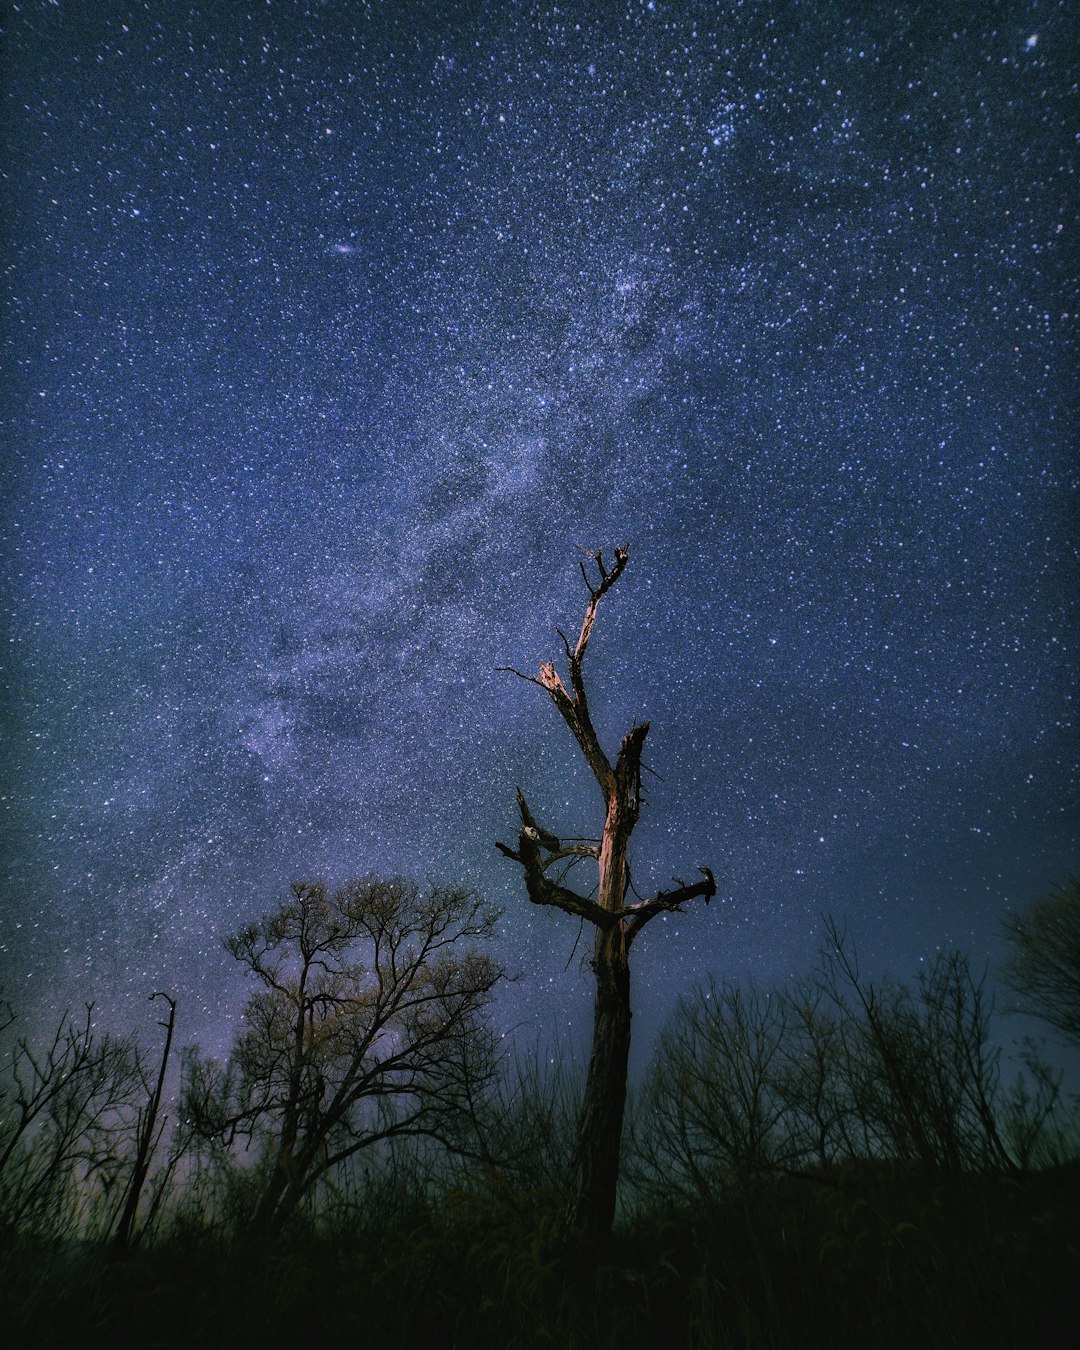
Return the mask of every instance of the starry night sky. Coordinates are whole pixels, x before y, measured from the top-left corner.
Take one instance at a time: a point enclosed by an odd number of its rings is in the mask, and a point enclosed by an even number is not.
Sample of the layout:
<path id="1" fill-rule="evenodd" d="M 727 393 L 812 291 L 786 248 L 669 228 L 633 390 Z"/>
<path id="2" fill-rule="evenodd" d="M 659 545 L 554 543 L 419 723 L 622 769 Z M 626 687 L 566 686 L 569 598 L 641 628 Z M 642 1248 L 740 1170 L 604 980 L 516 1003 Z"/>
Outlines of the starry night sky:
<path id="1" fill-rule="evenodd" d="M 146 994 L 163 987 L 179 996 L 182 1037 L 224 1046 L 245 988 L 220 939 L 282 900 L 289 880 L 380 872 L 469 883 L 504 907 L 504 952 L 520 979 L 501 996 L 499 1018 L 527 1039 L 585 1024 L 591 997 L 572 920 L 527 903 L 519 870 L 493 847 L 515 835 L 515 784 L 559 835 L 596 833 L 599 798 L 565 726 L 541 691 L 496 668 L 536 669 L 583 612 L 576 549 L 630 543 L 630 567 L 603 606 L 587 661 L 594 715 L 610 749 L 636 718 L 650 718 L 648 802 L 636 835 L 634 880 L 643 892 L 712 865 L 719 901 L 655 923 L 635 949 L 636 1036 L 644 1046 L 679 994 L 708 972 L 769 982 L 808 969 L 822 912 L 846 917 L 869 965 L 909 976 L 940 945 L 995 958 L 1003 910 L 1042 892 L 1076 867 L 1075 608 L 1075 11 L 1066 3 L 717 4 L 332 3 L 24 0 L 4 7 L 3 125 L 5 766 L 0 974 L 13 1003 L 32 1016 L 93 998 L 125 1027 L 149 1025 Z"/>

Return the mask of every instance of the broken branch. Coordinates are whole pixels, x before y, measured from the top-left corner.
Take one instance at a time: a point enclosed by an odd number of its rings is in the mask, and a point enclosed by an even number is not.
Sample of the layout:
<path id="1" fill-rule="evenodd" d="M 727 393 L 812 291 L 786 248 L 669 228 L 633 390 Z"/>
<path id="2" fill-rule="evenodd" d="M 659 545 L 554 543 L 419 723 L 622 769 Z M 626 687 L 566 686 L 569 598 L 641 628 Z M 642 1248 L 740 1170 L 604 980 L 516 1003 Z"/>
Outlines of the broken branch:
<path id="1" fill-rule="evenodd" d="M 701 897 L 707 905 L 716 892 L 716 886 L 713 874 L 709 868 L 703 866 L 698 869 L 703 875 L 703 881 L 691 883 L 681 883 L 676 890 L 659 893 L 651 899 L 640 904 L 628 907 L 619 912 L 618 918 L 627 918 L 626 932 L 628 945 L 652 918 L 661 913 L 670 912 L 683 912 L 683 906 L 690 900 Z"/>

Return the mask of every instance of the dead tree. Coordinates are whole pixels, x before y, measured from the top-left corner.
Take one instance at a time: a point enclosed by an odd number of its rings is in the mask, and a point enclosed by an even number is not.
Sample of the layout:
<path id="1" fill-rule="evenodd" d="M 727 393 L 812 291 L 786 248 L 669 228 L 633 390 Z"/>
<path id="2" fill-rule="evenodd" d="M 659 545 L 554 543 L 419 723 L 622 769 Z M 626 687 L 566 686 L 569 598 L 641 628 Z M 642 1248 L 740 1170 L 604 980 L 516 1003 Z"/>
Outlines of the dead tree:
<path id="1" fill-rule="evenodd" d="M 658 913 L 681 912 L 685 903 L 699 896 L 707 901 L 716 893 L 712 873 L 702 866 L 703 879 L 630 902 L 629 841 L 641 810 L 641 753 L 649 727 L 647 721 L 633 726 L 623 739 L 613 764 L 602 747 L 591 718 L 583 672 L 584 658 L 600 602 L 625 571 L 629 549 L 616 547 L 614 566 L 607 567 L 600 552 L 589 555 L 594 567 L 580 566 L 589 596 L 579 634 L 574 645 L 560 629 L 569 673 L 569 689 L 552 662 L 541 663 L 538 676 L 516 674 L 545 689 L 572 732 L 600 788 L 606 809 L 600 844 L 563 841 L 537 824 L 519 788 L 520 830 L 516 849 L 500 843 L 499 850 L 522 866 L 529 899 L 535 904 L 553 906 L 594 925 L 593 969 L 596 981 L 593 1040 L 575 1149 L 565 1221 L 569 1230 L 587 1238 L 603 1238 L 611 1229 L 614 1213 L 626 1092 L 631 1016 L 629 953 L 635 938 Z M 599 871 L 597 888 L 587 896 L 565 886 L 566 865 L 556 877 L 551 873 L 560 863 L 570 866 L 582 859 L 594 859 Z"/>
<path id="2" fill-rule="evenodd" d="M 160 1141 L 162 1130 L 158 1128 L 158 1118 L 174 1033 L 177 1003 L 169 994 L 158 991 L 150 996 L 150 1000 L 163 999 L 170 1005 L 167 1019 L 159 1024 L 165 1032 L 164 1045 L 157 1078 L 145 1108 L 140 1114 L 137 1136 L 136 1154 L 121 1213 L 112 1243 L 113 1252 L 118 1254 L 127 1250 L 131 1243 L 134 1223 L 143 1187 L 147 1177 L 153 1152 Z"/>

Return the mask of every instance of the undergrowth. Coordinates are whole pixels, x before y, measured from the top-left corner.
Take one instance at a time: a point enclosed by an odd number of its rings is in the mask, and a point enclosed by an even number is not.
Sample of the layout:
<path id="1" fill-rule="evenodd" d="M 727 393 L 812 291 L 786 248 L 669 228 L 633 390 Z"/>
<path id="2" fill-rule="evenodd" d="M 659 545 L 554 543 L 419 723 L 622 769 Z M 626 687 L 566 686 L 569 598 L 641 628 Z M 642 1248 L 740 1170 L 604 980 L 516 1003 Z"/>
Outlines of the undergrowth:
<path id="1" fill-rule="evenodd" d="M 0 1255 L 0 1297 L 10 1344 L 145 1347 L 330 1345 L 361 1348 L 510 1346 L 632 1350 L 687 1346 L 705 1350 L 826 1348 L 1069 1347 L 1080 1320 L 1080 1170 L 1076 1166 L 1011 1178 L 969 1176 L 937 1184 L 906 1168 L 861 1166 L 827 1178 L 748 1183 L 706 1205 L 653 1207 L 626 1218 L 604 1252 L 570 1248 L 559 1233 L 559 1196 L 549 1191 L 522 1193 L 488 1182 L 429 1196 L 415 1194 L 334 1217 L 333 1223 L 298 1223 L 270 1247 L 187 1224 L 118 1260 L 91 1243 L 43 1244 L 9 1241 Z"/>

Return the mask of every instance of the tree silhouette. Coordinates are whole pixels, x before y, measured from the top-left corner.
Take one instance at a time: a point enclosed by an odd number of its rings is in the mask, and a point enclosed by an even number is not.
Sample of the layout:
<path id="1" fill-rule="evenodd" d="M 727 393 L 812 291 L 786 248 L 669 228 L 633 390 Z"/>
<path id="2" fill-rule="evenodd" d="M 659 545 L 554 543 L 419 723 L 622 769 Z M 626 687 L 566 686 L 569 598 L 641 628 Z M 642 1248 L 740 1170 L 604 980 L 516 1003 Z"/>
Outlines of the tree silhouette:
<path id="1" fill-rule="evenodd" d="M 992 1005 L 981 978 L 961 951 L 938 951 L 923 964 L 915 982 L 865 978 L 845 928 L 827 918 L 816 975 L 767 989 L 711 979 L 683 998 L 659 1036 L 634 1123 L 631 1174 L 645 1193 L 657 1197 L 681 1196 L 706 1207 L 755 1190 L 755 1180 L 768 1176 L 828 1182 L 855 1164 L 899 1163 L 912 1177 L 917 1165 L 931 1184 L 973 1172 L 983 1176 L 1015 1172 L 1023 1156 L 1011 1146 L 1017 1137 L 1029 1157 L 1046 1142 L 1057 1089 L 1042 1065 L 1032 1064 L 1034 1096 L 1025 1087 L 1002 1094 L 998 1051 L 991 1039 Z"/>
<path id="2" fill-rule="evenodd" d="M 593 1038 L 574 1156 L 565 1221 L 569 1229 L 586 1237 L 605 1237 L 613 1222 L 625 1104 L 631 1017 L 629 950 L 639 933 L 659 913 L 680 912 L 686 902 L 700 896 L 707 901 L 716 893 L 712 872 L 702 867 L 703 879 L 629 904 L 628 845 L 641 808 L 641 754 L 650 724 L 638 723 L 624 736 L 613 764 L 602 748 L 591 717 L 582 666 L 600 602 L 620 578 L 628 562 L 628 548 L 617 547 L 614 565 L 608 568 L 600 551 L 589 555 L 593 566 L 580 565 L 589 598 L 575 644 L 559 629 L 567 661 L 569 689 L 551 662 L 541 663 L 537 677 L 511 672 L 545 689 L 572 732 L 603 796 L 605 816 L 599 845 L 577 842 L 566 843 L 537 824 L 522 792 L 518 790 L 520 825 L 517 848 L 499 843 L 496 847 L 522 866 L 529 899 L 535 904 L 554 906 L 595 926 L 593 965 L 596 983 Z M 599 870 L 595 898 L 572 890 L 549 873 L 560 863 L 572 864 L 582 859 L 594 859 Z"/>
<path id="3" fill-rule="evenodd" d="M 163 1134 L 164 1121 L 159 1128 L 158 1120 L 175 1028 L 177 1002 L 168 994 L 158 990 L 150 996 L 150 1001 L 164 999 L 169 1009 L 166 1021 L 159 1023 L 166 1033 L 158 1074 L 145 1106 L 140 1112 L 136 1143 L 136 1153 L 120 1216 L 113 1239 L 114 1252 L 124 1252 L 131 1243 L 135 1220 L 143 1187 L 149 1173 L 151 1157 Z"/>
<path id="4" fill-rule="evenodd" d="M 1073 1043 L 1080 1044 L 1080 878 L 1073 878 L 1007 918 L 1004 925 L 1011 950 L 1002 968 L 1003 981 L 1017 994 L 1017 1008 L 1038 1016 L 1051 1024 Z"/>
<path id="5" fill-rule="evenodd" d="M 114 1196 L 128 1165 L 128 1152 L 146 1076 L 136 1041 L 96 1031 L 92 1004 L 87 1004 L 81 1021 L 65 1012 L 50 1042 L 39 1048 L 23 1037 L 3 1055 L 4 1071 L 0 1087 L 0 1234 L 19 1232 L 55 1237 L 76 1228 L 95 1198 Z M 13 1018 L 3 1004 L 3 1019 L 9 1025 Z"/>
<path id="6" fill-rule="evenodd" d="M 237 1137 L 257 1146 L 262 1162 L 259 1193 L 250 1222 L 254 1231 L 279 1232 L 316 1183 L 345 1160 L 381 1140 L 404 1135 L 424 1135 L 455 1143 L 494 1067 L 491 1038 L 480 1017 L 502 972 L 496 963 L 473 943 L 490 937 L 498 914 L 464 889 L 434 888 L 425 893 L 407 882 L 370 879 L 350 882 L 331 893 L 324 884 L 296 883 L 289 902 L 225 942 L 228 950 L 261 984 L 249 1000 L 228 1068 L 195 1057 L 188 1062 L 184 1105 L 203 1137 L 231 1143 Z"/>

